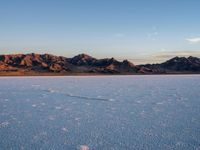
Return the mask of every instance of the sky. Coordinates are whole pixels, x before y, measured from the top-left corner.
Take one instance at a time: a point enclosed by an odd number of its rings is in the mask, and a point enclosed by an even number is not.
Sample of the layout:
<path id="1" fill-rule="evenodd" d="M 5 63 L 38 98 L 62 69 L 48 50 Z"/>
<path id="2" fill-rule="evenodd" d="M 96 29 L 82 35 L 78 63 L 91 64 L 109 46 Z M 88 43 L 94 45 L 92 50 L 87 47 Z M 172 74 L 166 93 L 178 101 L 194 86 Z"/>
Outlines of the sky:
<path id="1" fill-rule="evenodd" d="M 119 60 L 128 59 L 136 64 L 145 63 L 154 63 L 163 61 L 174 56 L 187 56 L 191 55 L 200 57 L 200 0 L 0 0 L 0 54 L 25 53 L 47 53 L 69 57 L 82 53 L 86 53 L 97 58 L 113 57 Z"/>

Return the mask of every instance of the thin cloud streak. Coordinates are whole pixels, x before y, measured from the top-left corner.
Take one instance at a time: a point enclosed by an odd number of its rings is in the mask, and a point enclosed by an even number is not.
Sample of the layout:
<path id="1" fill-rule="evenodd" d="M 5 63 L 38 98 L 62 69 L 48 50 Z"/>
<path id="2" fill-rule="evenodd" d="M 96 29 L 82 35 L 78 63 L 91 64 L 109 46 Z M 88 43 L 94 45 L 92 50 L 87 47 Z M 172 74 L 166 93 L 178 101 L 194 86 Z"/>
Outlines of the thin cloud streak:
<path id="1" fill-rule="evenodd" d="M 186 39 L 189 43 L 194 44 L 200 43 L 200 37 L 195 37 L 197 38 L 192 38 Z"/>
<path id="2" fill-rule="evenodd" d="M 158 58 L 168 59 L 168 58 L 177 56 L 182 57 L 186 57 L 191 56 L 200 57 L 200 51 L 172 51 L 170 52 L 162 52 L 154 54 L 153 57 Z"/>
<path id="3" fill-rule="evenodd" d="M 180 57 L 187 57 L 191 56 L 198 57 L 200 58 L 200 51 L 172 51 L 168 52 L 160 52 L 152 54 L 151 54 L 144 56 L 128 58 L 127 59 L 137 65 L 144 64 L 149 64 L 160 63 L 165 62 L 165 61 L 177 56 Z M 123 59 L 119 59 L 117 60 L 121 60 Z"/>

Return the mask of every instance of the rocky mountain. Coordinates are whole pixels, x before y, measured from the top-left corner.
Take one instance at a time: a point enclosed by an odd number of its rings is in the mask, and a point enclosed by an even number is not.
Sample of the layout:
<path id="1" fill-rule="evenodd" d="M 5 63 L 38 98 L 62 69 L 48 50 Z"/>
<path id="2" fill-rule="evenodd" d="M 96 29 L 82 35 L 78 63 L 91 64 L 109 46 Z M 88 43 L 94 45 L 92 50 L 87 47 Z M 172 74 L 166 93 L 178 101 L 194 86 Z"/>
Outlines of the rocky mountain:
<path id="1" fill-rule="evenodd" d="M 76 56 L 72 58 L 69 58 L 47 54 L 37 54 L 31 53 L 33 54 L 26 54 L 4 55 L 0 55 L 0 72 L 5 74 L 6 73 L 14 72 L 27 73 L 31 72 L 36 73 L 61 73 L 63 74 L 82 73 L 107 74 L 131 74 L 140 73 L 140 67 L 136 66 L 127 60 L 120 62 L 112 58 L 101 59 L 97 59 L 85 54 L 81 54 Z"/>
<path id="2" fill-rule="evenodd" d="M 187 57 L 175 57 L 160 64 L 153 64 L 141 65 L 142 68 L 142 66 L 148 68 L 154 72 L 152 73 L 200 73 L 200 58 L 189 56 L 191 57 L 185 58 Z"/>
<path id="3" fill-rule="evenodd" d="M 50 74 L 66 75 L 69 74 L 157 74 L 180 73 L 200 73 L 200 59 L 196 57 L 189 56 L 188 58 L 184 57 L 176 57 L 169 60 L 165 62 L 158 64 L 135 65 L 127 60 L 121 62 L 113 58 L 97 59 L 88 55 L 84 54 L 80 54 L 72 58 L 68 58 L 60 56 L 56 56 L 48 54 L 36 54 L 33 53 L 29 54 L 22 54 L 4 55 L 0 55 L 0 75 L 11 75 L 9 74 L 18 75 L 24 75 L 28 74 L 33 75 L 39 75 L 43 73 Z"/>

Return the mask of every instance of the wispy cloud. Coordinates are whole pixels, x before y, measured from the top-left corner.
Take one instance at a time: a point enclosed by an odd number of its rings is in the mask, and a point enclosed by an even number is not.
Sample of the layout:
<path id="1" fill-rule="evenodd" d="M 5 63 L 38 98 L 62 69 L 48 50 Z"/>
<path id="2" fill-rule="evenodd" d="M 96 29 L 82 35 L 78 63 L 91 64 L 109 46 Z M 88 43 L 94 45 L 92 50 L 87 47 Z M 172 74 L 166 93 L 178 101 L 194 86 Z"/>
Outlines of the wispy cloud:
<path id="1" fill-rule="evenodd" d="M 191 56 L 198 57 L 200 58 L 200 51 L 168 51 L 164 50 L 166 51 L 161 51 L 156 53 L 140 55 L 134 57 L 128 56 L 130 57 L 124 57 L 131 61 L 135 64 L 137 65 L 139 64 L 156 63 L 160 63 L 177 56 L 182 57 L 187 57 Z M 123 60 L 121 59 L 123 58 L 119 59 L 119 60 Z"/>
<path id="2" fill-rule="evenodd" d="M 157 27 L 153 26 L 152 29 L 152 31 L 151 32 L 147 34 L 147 38 L 153 40 L 154 42 L 157 38 L 159 34 L 158 30 L 157 32 Z"/>
<path id="3" fill-rule="evenodd" d="M 169 59 L 176 56 L 182 57 L 186 57 L 191 56 L 200 57 L 200 51 L 169 51 L 165 52 L 161 52 L 153 54 L 152 57 L 154 57 L 156 59 L 162 59 L 160 60 L 164 59 L 162 60 L 166 59 Z"/>
<path id="4" fill-rule="evenodd" d="M 195 44 L 200 43 L 200 37 L 194 37 L 196 38 L 192 38 L 186 39 L 189 43 Z"/>

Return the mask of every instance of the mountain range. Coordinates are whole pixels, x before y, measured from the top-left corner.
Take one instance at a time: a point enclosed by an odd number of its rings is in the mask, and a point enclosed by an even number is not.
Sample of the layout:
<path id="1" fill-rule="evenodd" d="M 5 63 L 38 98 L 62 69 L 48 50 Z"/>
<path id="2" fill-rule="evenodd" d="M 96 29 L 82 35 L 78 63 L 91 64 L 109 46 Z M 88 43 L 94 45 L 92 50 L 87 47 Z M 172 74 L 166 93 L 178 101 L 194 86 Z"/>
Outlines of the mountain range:
<path id="1" fill-rule="evenodd" d="M 165 62 L 159 64 L 155 64 L 135 65 L 127 60 L 121 61 L 111 58 L 97 59 L 93 57 L 86 54 L 80 54 L 71 58 L 67 58 L 62 56 L 57 56 L 49 54 L 38 54 L 33 53 L 29 54 L 20 54 L 0 55 L 0 75 L 68 75 L 101 74 L 185 74 L 189 73 L 194 74 L 200 74 L 200 58 L 189 56 L 191 57 L 175 57 Z"/>

